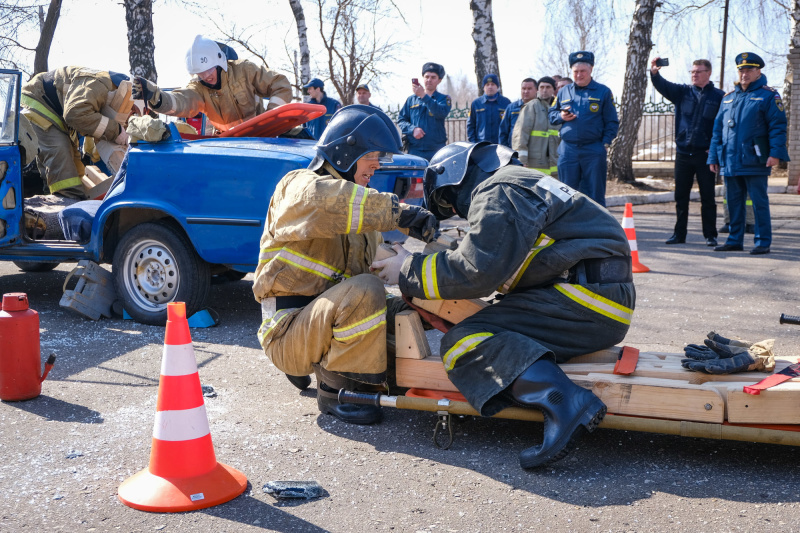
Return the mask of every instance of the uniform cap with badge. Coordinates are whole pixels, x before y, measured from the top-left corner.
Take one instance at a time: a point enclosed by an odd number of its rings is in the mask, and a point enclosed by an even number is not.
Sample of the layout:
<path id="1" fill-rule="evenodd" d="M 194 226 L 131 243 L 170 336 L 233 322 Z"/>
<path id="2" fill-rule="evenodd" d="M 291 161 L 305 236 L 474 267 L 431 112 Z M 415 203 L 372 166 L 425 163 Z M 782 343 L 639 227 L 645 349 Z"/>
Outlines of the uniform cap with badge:
<path id="1" fill-rule="evenodd" d="M 324 89 L 324 85 L 322 81 L 318 78 L 312 78 L 307 84 L 302 87 L 306 89 L 313 87 Z"/>
<path id="2" fill-rule="evenodd" d="M 428 62 L 423 65 L 422 72 L 423 77 L 426 72 L 432 72 L 436 74 L 441 79 L 443 79 L 445 75 L 445 70 L 443 66 L 439 64 L 431 62 Z"/>
<path id="3" fill-rule="evenodd" d="M 500 87 L 499 77 L 495 74 L 491 73 L 490 74 L 486 74 L 483 78 L 482 82 L 482 86 L 484 86 L 488 83 L 491 82 L 495 84 L 496 86 Z"/>
<path id="4" fill-rule="evenodd" d="M 754 53 L 749 52 L 745 52 L 737 55 L 735 61 L 737 69 L 748 68 L 757 68 L 762 69 L 765 65 L 765 63 L 761 57 Z"/>
<path id="5" fill-rule="evenodd" d="M 569 54 L 569 66 L 572 67 L 576 63 L 582 62 L 594 66 L 595 59 L 593 53 L 588 51 L 579 51 Z"/>

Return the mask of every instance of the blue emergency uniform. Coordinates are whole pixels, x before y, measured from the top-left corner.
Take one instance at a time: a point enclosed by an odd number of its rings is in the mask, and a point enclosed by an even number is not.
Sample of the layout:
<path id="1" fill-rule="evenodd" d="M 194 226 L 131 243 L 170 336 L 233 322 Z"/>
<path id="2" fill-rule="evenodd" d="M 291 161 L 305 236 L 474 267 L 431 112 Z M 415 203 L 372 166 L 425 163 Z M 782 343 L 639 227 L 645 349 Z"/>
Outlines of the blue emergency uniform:
<path id="1" fill-rule="evenodd" d="M 498 93 L 490 98 L 486 94 L 472 101 L 467 127 L 468 140 L 475 143 L 485 141 L 495 144 L 499 142 L 500 123 L 505 113 L 506 109 L 511 103 L 509 99 Z"/>
<path id="2" fill-rule="evenodd" d="M 558 178 L 571 187 L 587 195 L 601 205 L 605 206 L 605 196 L 607 172 L 606 152 L 605 145 L 610 144 L 618 133 L 619 122 L 611 91 L 608 87 L 593 80 L 583 88 L 573 83 L 562 88 L 559 92 L 549 112 L 550 124 L 561 125 L 558 167 Z M 559 113 L 567 108 L 577 117 L 571 121 L 564 121 Z"/>
<path id="3" fill-rule="evenodd" d="M 342 107 L 339 101 L 329 97 L 323 92 L 323 98 L 319 105 L 324 105 L 326 108 L 326 113 L 323 115 L 313 120 L 306 123 L 305 126 L 314 139 L 319 139 L 333 115 L 337 111 Z M 310 103 L 317 103 L 313 98 Z"/>
<path id="4" fill-rule="evenodd" d="M 767 78 L 763 74 L 743 91 L 739 84 L 734 91 L 725 95 L 715 120 L 707 164 L 718 164 L 725 179 L 730 217 L 730 231 L 726 245 L 743 246 L 745 227 L 745 197 L 748 192 L 753 202 L 755 220 L 755 246 L 769 249 L 772 237 L 769 204 L 767 193 L 768 177 L 771 173 L 771 167 L 766 166 L 768 156 L 789 162 L 786 146 L 787 121 L 780 95 L 777 91 L 767 86 Z"/>
<path id="5" fill-rule="evenodd" d="M 430 160 L 435 153 L 447 144 L 447 135 L 445 127 L 445 121 L 451 109 L 451 98 L 436 91 L 431 96 L 426 94 L 421 98 L 414 95 L 409 97 L 398 115 L 398 124 L 404 137 L 408 144 L 408 153 Z M 414 138 L 413 132 L 416 127 L 421 128 L 426 134 L 420 139 Z"/>
<path id="6" fill-rule="evenodd" d="M 520 113 L 525 104 L 521 98 L 507 106 L 505 113 L 502 118 L 500 125 L 499 144 L 509 147 L 511 147 L 511 139 L 513 130 Z"/>

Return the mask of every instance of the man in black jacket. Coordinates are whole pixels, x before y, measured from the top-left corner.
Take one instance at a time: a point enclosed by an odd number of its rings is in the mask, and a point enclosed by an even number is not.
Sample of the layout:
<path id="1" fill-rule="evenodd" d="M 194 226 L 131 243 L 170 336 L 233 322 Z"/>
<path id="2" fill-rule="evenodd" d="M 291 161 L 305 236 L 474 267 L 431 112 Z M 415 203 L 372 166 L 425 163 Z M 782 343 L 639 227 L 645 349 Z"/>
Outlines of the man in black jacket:
<path id="1" fill-rule="evenodd" d="M 716 88 L 710 80 L 711 72 L 711 64 L 707 59 L 694 60 L 691 71 L 691 84 L 678 84 L 667 81 L 659 73 L 660 67 L 655 63 L 661 58 L 657 57 L 651 61 L 651 80 L 656 90 L 675 105 L 675 141 L 677 150 L 674 173 L 676 210 L 677 218 L 673 234 L 665 244 L 680 244 L 686 241 L 690 194 L 695 175 L 697 179 L 701 201 L 701 214 L 703 234 L 708 246 L 717 246 L 715 186 L 715 177 L 706 163 L 715 118 L 725 92 Z"/>

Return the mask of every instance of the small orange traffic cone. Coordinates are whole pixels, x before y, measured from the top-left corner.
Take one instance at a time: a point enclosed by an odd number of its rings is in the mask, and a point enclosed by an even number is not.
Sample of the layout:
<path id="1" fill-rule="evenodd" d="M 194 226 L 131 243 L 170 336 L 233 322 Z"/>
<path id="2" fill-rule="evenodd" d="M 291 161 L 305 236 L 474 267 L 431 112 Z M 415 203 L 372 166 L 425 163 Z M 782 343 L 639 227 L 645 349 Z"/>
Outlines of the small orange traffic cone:
<path id="1" fill-rule="evenodd" d="M 642 273 L 651 271 L 648 267 L 639 262 L 638 248 L 637 244 L 631 203 L 626 203 L 622 223 L 622 227 L 626 234 L 631 251 L 632 259 L 632 273 Z"/>
<path id="2" fill-rule="evenodd" d="M 207 508 L 233 499 L 247 488 L 247 479 L 240 471 L 216 461 L 184 304 L 182 301 L 169 304 L 158 396 L 149 467 L 126 479 L 118 488 L 118 497 L 126 505 L 141 510 L 155 512 L 177 512 Z"/>

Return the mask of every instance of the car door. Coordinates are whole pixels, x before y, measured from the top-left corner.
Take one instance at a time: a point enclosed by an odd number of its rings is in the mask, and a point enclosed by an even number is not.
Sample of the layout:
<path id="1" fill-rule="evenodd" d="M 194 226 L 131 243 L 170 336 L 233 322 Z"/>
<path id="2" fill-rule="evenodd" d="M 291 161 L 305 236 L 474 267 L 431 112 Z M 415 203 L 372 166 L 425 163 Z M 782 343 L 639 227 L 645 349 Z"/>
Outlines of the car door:
<path id="1" fill-rule="evenodd" d="M 21 165 L 18 142 L 19 120 L 19 108 L 21 76 L 20 71 L 0 69 L 0 247 L 19 241 L 20 234 L 22 210 Z"/>

